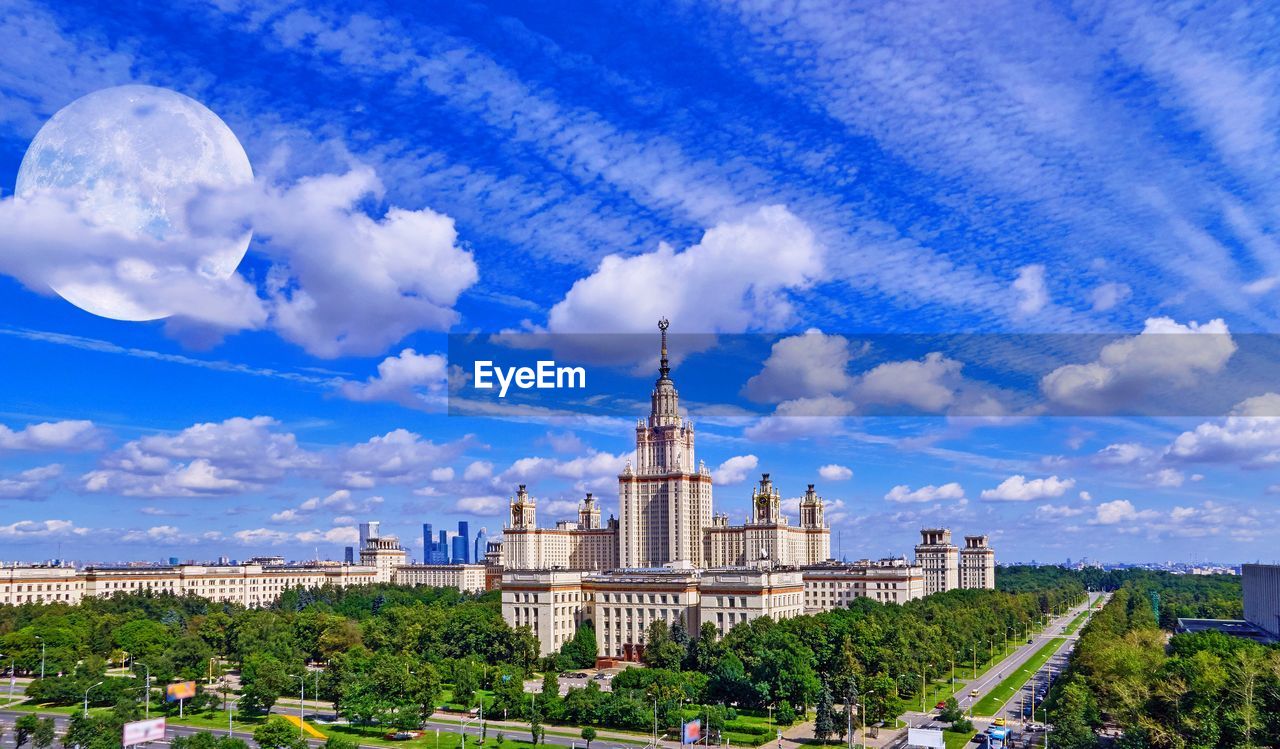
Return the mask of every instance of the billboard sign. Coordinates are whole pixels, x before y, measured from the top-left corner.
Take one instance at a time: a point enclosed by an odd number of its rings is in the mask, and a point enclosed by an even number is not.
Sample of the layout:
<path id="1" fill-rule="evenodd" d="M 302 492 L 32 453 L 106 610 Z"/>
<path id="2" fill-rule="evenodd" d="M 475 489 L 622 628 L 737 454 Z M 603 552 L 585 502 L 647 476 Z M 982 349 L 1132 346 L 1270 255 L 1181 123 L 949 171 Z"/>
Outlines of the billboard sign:
<path id="1" fill-rule="evenodd" d="M 196 683 L 192 681 L 172 683 L 167 686 L 166 697 L 166 701 L 170 702 L 190 699 L 196 695 Z"/>
<path id="2" fill-rule="evenodd" d="M 907 747 L 919 747 L 931 749 L 945 749 L 945 744 L 943 731 L 935 729 L 913 728 L 908 728 Z"/>
<path id="3" fill-rule="evenodd" d="M 146 742 L 163 740 L 166 729 L 166 720 L 163 716 L 155 719 L 131 722 L 123 724 L 122 746 L 127 747 Z"/>
<path id="4" fill-rule="evenodd" d="M 700 719 L 694 719 L 683 725 L 682 736 L 682 744 L 694 744 L 701 740 L 701 723 Z"/>

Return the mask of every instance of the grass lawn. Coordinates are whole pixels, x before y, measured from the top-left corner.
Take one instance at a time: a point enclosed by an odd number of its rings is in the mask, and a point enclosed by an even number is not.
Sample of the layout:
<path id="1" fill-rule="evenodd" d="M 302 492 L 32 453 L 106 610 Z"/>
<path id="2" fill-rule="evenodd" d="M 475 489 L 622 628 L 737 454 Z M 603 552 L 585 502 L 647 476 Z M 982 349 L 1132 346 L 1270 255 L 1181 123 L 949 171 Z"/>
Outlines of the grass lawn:
<path id="1" fill-rule="evenodd" d="M 1087 610 L 1076 617 L 1064 630 L 1064 635 L 1070 636 L 1074 634 L 1088 616 L 1089 612 Z"/>
<path id="2" fill-rule="evenodd" d="M 994 715 L 1004 704 L 1016 694 L 1032 675 L 1044 665 L 1066 639 L 1061 637 L 1054 637 L 1034 653 L 1032 657 L 1015 672 L 1003 679 L 993 690 L 974 705 L 973 710 L 974 715 L 987 716 Z"/>
<path id="3" fill-rule="evenodd" d="M 961 732 L 956 732 L 949 730 L 944 730 L 944 741 L 946 749 L 960 749 L 968 744 L 975 732 L 973 730 Z"/>

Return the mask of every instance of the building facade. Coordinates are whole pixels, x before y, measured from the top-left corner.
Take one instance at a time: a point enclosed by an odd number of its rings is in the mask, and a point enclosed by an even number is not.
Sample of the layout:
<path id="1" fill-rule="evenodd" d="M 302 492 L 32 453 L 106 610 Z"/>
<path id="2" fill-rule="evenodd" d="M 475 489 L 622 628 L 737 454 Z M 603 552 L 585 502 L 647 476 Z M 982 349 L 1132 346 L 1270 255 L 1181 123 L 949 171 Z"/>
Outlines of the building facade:
<path id="1" fill-rule="evenodd" d="M 965 547 L 959 550 L 959 584 L 961 588 L 982 589 L 995 589 L 995 552 L 989 545 L 987 535 L 965 535 Z"/>
<path id="2" fill-rule="evenodd" d="M 1241 567 L 1244 604 L 1244 619 L 1274 640 L 1280 640 L 1280 565 L 1254 564 L 1246 564 Z"/>
<path id="3" fill-rule="evenodd" d="M 866 598 L 884 603 L 901 604 L 925 596 L 925 576 L 922 568 L 908 563 L 903 559 L 867 560 L 851 563 L 827 563 L 805 567 L 803 573 L 805 598 L 804 605 L 806 613 L 817 613 L 837 608 L 847 608 L 856 598 Z"/>
<path id="4" fill-rule="evenodd" d="M 943 528 L 921 529 L 921 543 L 915 547 L 915 563 L 924 570 L 924 581 L 925 595 L 956 589 L 960 587 L 959 572 L 959 550 L 951 541 L 951 530 Z"/>

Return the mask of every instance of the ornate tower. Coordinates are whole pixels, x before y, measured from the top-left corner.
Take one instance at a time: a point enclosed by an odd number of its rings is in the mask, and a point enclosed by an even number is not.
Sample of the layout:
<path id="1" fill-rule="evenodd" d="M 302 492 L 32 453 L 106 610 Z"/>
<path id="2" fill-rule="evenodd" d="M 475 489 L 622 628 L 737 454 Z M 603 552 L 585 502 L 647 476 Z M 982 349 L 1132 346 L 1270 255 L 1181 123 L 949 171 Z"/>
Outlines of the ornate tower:
<path id="1" fill-rule="evenodd" d="M 516 496 L 510 500 L 510 515 L 508 528 L 512 530 L 531 530 L 536 528 L 536 502 L 530 497 L 524 484 L 519 484 Z"/>
<path id="2" fill-rule="evenodd" d="M 781 522 L 781 502 L 778 489 L 773 485 L 769 473 L 763 473 L 758 486 L 753 490 L 752 499 L 752 506 L 753 510 L 752 521 L 756 524 L 777 524 Z"/>
<path id="3" fill-rule="evenodd" d="M 620 518 L 619 523 L 619 559 L 621 566 L 633 568 L 685 562 L 699 567 L 703 561 L 703 528 L 711 524 L 711 479 L 709 471 L 696 463 L 694 452 L 694 427 L 680 416 L 677 391 L 670 377 L 667 343 L 668 320 L 662 319 L 658 324 L 661 335 L 659 374 L 651 394 L 651 411 L 647 419 L 637 422 L 635 460 L 619 477 Z"/>
<path id="4" fill-rule="evenodd" d="M 800 525 L 804 528 L 825 528 L 824 509 L 823 499 L 816 494 L 815 484 L 808 484 L 807 490 L 799 505 L 800 515 Z"/>
<path id="5" fill-rule="evenodd" d="M 600 529 L 601 513 L 600 508 L 598 504 L 595 500 L 592 493 L 587 493 L 585 499 L 580 503 L 578 513 L 578 526 L 582 529 Z"/>

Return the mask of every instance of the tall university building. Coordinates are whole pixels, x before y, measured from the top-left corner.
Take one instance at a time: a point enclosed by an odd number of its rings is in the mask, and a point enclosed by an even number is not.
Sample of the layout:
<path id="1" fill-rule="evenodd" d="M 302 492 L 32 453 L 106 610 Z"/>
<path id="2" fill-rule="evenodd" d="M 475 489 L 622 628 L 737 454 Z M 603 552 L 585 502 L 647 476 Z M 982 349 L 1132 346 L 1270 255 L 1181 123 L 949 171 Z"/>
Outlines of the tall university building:
<path id="1" fill-rule="evenodd" d="M 643 652 L 645 632 L 653 622 L 680 623 L 692 633 L 708 622 L 722 634 L 735 625 L 762 615 L 783 618 L 841 607 L 859 596 L 893 604 L 960 587 L 994 587 L 994 553 L 984 536 L 969 536 L 963 551 L 951 544 L 949 529 L 923 530 L 914 565 L 898 559 L 837 563 L 830 560 L 830 534 L 823 501 L 811 483 L 799 503 L 799 525 L 783 515 L 781 493 L 767 472 L 752 491 L 750 516 L 740 525 L 731 525 L 726 514 L 713 513 L 713 484 L 710 472 L 695 456 L 695 428 L 680 414 L 678 393 L 670 376 L 666 320 L 662 320 L 659 374 L 651 394 L 651 413 L 635 427 L 635 454 L 618 477 L 619 516 L 601 524 L 599 506 L 590 494 L 580 503 L 577 522 L 561 521 L 549 529 L 537 526 L 536 501 L 522 484 L 511 501 L 502 546 L 502 612 L 509 625 L 530 627 L 540 642 L 543 655 L 554 652 L 574 637 L 579 626 L 591 622 L 603 660 L 637 660 Z"/>
<path id="2" fill-rule="evenodd" d="M 830 534 L 823 501 L 811 483 L 798 503 L 798 526 L 782 513 L 781 493 L 767 472 L 752 491 L 749 517 L 741 524 L 731 525 L 727 514 L 713 512 L 711 472 L 695 458 L 695 426 L 680 414 L 678 394 L 670 376 L 665 319 L 662 323 L 660 370 L 651 395 L 651 411 L 635 428 L 635 454 L 618 477 L 620 517 L 602 521 L 599 501 L 590 493 L 580 502 L 577 520 L 538 528 L 536 501 L 522 484 L 512 498 L 502 542 L 488 541 L 485 559 L 473 564 L 407 564 L 407 553 L 395 537 L 382 535 L 376 521 L 360 524 L 359 561 L 286 564 L 279 558 L 255 558 L 243 564 L 95 567 L 0 566 L 0 604 L 75 602 L 88 597 L 148 591 L 192 595 L 249 606 L 271 605 L 288 587 L 385 583 L 456 588 L 474 593 L 500 584 L 503 617 L 510 625 L 531 627 L 544 654 L 557 651 L 588 621 L 594 627 L 599 655 L 605 660 L 636 660 L 642 655 L 646 630 L 655 621 L 683 624 L 691 634 L 708 622 L 720 633 L 759 616 L 785 618 L 848 606 L 856 597 L 897 604 L 953 588 L 994 588 L 995 556 L 986 536 L 966 536 L 964 548 L 954 546 L 947 528 L 923 529 L 913 564 L 901 558 L 840 563 L 830 559 Z"/>

